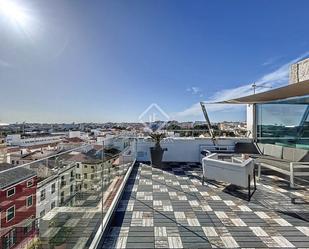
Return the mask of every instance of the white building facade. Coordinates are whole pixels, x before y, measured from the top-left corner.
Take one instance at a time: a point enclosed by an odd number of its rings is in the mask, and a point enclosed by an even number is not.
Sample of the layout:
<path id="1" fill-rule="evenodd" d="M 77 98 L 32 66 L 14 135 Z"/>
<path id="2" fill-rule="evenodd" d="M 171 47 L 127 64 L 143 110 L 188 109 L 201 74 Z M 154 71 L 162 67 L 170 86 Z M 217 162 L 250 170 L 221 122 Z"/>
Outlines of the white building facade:
<path id="1" fill-rule="evenodd" d="M 10 135 L 7 135 L 6 140 L 7 145 L 12 146 L 29 146 L 46 144 L 60 142 L 62 138 L 62 136 L 61 135 L 49 136 L 41 136 L 27 137 L 23 138 L 20 134 L 14 134 Z"/>

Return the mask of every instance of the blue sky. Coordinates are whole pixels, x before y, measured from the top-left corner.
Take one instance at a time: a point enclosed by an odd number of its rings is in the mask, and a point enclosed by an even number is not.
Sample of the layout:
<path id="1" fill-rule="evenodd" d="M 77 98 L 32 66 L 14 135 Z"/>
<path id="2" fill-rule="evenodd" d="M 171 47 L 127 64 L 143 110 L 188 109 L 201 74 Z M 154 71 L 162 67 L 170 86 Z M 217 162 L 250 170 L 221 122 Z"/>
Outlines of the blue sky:
<path id="1" fill-rule="evenodd" d="M 171 119 L 184 120 L 203 120 L 202 113 L 197 103 L 202 100 L 209 101 L 238 96 L 252 93 L 250 83 L 255 82 L 276 87 L 287 83 L 289 64 L 308 56 L 309 48 L 308 15 L 309 1 L 305 0 L 258 0 L 254 1 L 238 0 L 199 1 L 167 0 L 96 0 L 89 1 L 79 0 L 71 1 L 59 0 L 47 1 L 31 0 L 27 1 L 13 0 L 24 13 L 24 23 L 10 22 L 4 12 L 0 10 L 0 30 L 1 34 L 0 47 L 0 123 L 28 121 L 49 122 L 74 122 L 138 121 L 138 118 L 151 103 L 157 103 Z M 245 108 L 220 106 L 210 107 L 210 117 L 212 121 L 229 120 L 245 120 Z"/>

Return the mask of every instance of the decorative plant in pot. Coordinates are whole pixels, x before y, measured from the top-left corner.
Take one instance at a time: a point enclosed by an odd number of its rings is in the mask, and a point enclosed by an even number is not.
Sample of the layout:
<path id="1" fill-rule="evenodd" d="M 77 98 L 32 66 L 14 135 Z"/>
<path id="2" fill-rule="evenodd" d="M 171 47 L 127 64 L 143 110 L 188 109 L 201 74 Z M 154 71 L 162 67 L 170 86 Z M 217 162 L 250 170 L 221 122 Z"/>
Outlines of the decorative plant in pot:
<path id="1" fill-rule="evenodd" d="M 164 152 L 165 151 L 167 151 L 167 148 L 162 148 L 160 144 L 164 137 L 165 139 L 165 134 L 163 133 L 151 133 L 150 136 L 155 143 L 155 146 L 150 148 L 151 156 L 151 160 L 152 166 L 157 167 L 162 167 L 162 160 Z"/>

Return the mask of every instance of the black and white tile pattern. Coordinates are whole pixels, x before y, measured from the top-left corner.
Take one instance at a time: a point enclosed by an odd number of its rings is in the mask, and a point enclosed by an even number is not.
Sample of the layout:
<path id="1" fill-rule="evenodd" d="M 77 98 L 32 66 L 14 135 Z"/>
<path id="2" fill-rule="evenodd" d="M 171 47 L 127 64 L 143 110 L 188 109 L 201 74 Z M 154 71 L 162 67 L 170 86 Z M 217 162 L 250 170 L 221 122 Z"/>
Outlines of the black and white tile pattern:
<path id="1" fill-rule="evenodd" d="M 199 164 L 191 163 L 170 163 L 165 169 L 161 170 L 145 164 L 136 165 L 131 175 L 109 231 L 103 242 L 103 248 L 309 248 L 309 223 L 304 220 L 278 212 L 276 207 L 281 207 L 280 203 L 286 194 L 291 193 L 291 190 L 286 190 L 279 186 L 270 186 L 266 179 L 258 184 L 258 189 L 250 203 L 237 194 L 226 193 L 226 185 L 219 183 L 207 183 L 203 186 L 201 182 L 201 168 Z M 293 194 L 304 196 L 307 192 L 294 190 Z M 272 197 L 272 193 L 279 196 L 278 198 Z M 284 202 L 288 211 L 289 205 Z"/>

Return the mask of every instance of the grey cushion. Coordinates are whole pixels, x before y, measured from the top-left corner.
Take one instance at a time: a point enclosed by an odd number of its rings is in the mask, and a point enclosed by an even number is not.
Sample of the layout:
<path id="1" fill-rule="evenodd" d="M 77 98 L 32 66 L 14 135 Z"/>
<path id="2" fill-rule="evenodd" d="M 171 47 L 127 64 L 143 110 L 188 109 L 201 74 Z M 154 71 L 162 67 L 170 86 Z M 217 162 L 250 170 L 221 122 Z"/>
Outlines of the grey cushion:
<path id="1" fill-rule="evenodd" d="M 275 157 L 279 159 L 282 159 L 283 147 L 278 145 L 269 144 L 265 144 L 264 147 L 264 153 L 262 154 Z"/>
<path id="2" fill-rule="evenodd" d="M 295 148 L 285 147 L 283 147 L 283 159 L 287 160 L 291 162 L 308 162 L 309 160 L 309 151 L 307 150 Z"/>
<path id="3" fill-rule="evenodd" d="M 290 162 L 282 159 L 278 159 L 273 157 L 267 156 L 262 156 L 260 157 L 259 157 L 255 160 L 259 163 L 262 163 L 276 167 L 277 167 L 281 169 L 289 171 L 290 169 Z"/>

